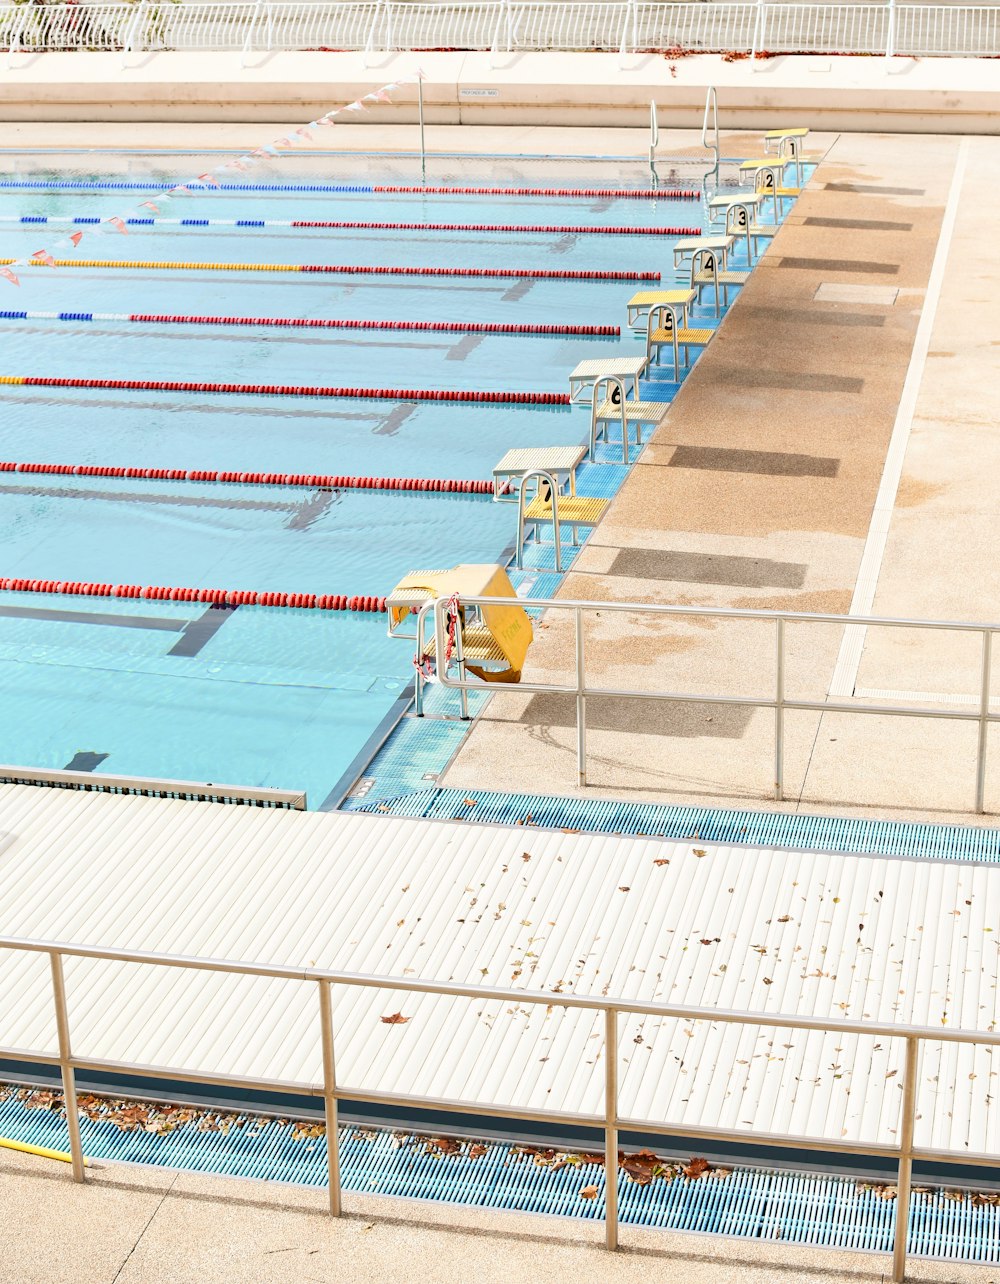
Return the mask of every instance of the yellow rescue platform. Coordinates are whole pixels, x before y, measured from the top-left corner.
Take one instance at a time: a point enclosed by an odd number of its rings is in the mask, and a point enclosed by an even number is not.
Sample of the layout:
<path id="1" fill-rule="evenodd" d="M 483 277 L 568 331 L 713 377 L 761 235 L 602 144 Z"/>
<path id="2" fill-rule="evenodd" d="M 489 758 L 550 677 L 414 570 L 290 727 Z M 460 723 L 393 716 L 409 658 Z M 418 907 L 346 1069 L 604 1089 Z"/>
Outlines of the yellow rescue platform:
<path id="1" fill-rule="evenodd" d="M 520 602 L 504 568 L 496 564 L 462 564 L 448 570 L 414 571 L 403 578 L 386 599 L 389 636 L 417 640 L 417 679 L 418 701 L 421 682 L 421 667 L 424 660 L 435 655 L 436 643 L 432 628 L 419 627 L 413 632 L 403 632 L 408 618 L 416 615 L 428 601 L 459 596 L 459 608 L 452 654 L 463 677 L 466 668 L 486 682 L 516 682 L 520 679 L 527 650 L 533 639 L 532 622 Z M 480 597 L 510 599 L 510 604 L 502 603 L 478 605 L 467 600 Z M 487 664 L 500 667 L 483 668 Z"/>

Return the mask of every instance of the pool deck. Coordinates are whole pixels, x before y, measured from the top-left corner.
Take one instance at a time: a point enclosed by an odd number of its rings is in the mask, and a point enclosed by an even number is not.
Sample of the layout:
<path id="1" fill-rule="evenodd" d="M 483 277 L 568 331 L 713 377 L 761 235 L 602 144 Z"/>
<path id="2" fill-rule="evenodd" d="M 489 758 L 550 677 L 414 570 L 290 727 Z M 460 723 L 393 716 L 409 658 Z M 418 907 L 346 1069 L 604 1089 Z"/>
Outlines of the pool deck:
<path id="1" fill-rule="evenodd" d="M 682 1278 L 689 1284 L 793 1284 L 882 1284 L 889 1279 L 887 1257 L 630 1228 L 626 1244 L 613 1256 L 601 1247 L 603 1228 L 551 1217 L 357 1195 L 345 1199 L 345 1216 L 336 1222 L 325 1214 L 325 1193 L 232 1178 L 103 1164 L 92 1169 L 86 1187 L 72 1185 L 65 1172 L 37 1159 L 0 1152 L 0 1195 L 5 1237 L 5 1278 L 18 1284 L 202 1284 L 372 1284 L 419 1280 L 431 1284 L 480 1284 L 543 1279 L 558 1284 L 596 1278 L 608 1284 L 645 1284 L 652 1274 Z M 906 1278 L 931 1284 L 998 1284 L 998 1268 L 912 1260 Z"/>
<path id="2" fill-rule="evenodd" d="M 1000 437 L 995 419 L 1000 317 L 1000 217 L 988 198 L 1000 175 L 1000 140 L 841 135 L 834 144 L 692 374 L 562 587 L 564 598 L 982 621 L 997 618 L 998 573 L 994 550 L 1000 526 L 992 484 Z M 975 724 L 798 712 L 786 718 L 786 808 L 942 820 L 973 816 Z M 772 806 L 774 714 L 769 710 L 645 704 L 606 709 L 593 700 L 587 793 L 644 800 Z M 788 626 L 787 693 L 805 699 L 895 703 L 973 710 L 980 687 L 978 641 L 954 634 L 870 633 L 858 660 L 834 626 Z M 588 679 L 597 686 L 772 695 L 774 626 L 590 616 L 587 631 Z M 569 795 L 577 790 L 573 698 L 507 694 L 491 703 L 441 784 Z M 526 680 L 569 680 L 572 670 L 572 618 L 552 613 L 530 653 Z M 1000 782 L 994 762 L 987 776 L 987 811 L 1000 810 Z"/>

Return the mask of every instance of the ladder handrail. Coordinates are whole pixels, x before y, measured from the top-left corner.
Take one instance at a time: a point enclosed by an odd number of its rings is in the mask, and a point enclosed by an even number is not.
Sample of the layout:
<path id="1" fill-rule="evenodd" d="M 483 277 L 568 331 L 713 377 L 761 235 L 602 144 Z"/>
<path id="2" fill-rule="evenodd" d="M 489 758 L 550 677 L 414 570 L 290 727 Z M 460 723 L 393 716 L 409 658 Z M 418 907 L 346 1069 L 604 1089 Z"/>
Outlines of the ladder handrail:
<path id="1" fill-rule="evenodd" d="M 624 381 L 620 376 L 604 375 L 595 380 L 593 387 L 590 445 L 589 453 L 591 460 L 596 459 L 598 406 L 606 395 L 614 401 L 610 388 L 618 389 L 619 397 L 618 404 L 621 415 L 623 442 L 623 463 L 627 466 L 630 462 L 629 452 L 628 421 L 626 411 L 627 394 Z M 602 390 L 609 386 L 608 393 Z"/>
<path id="2" fill-rule="evenodd" d="M 714 86 L 709 86 L 707 90 L 703 117 L 702 132 L 702 147 L 714 153 L 714 166 L 707 172 L 718 175 L 720 160 L 720 148 L 719 137 L 717 91 Z M 710 109 L 712 116 L 712 142 L 708 139 Z"/>
<path id="3" fill-rule="evenodd" d="M 518 569 L 523 569 L 523 552 L 525 536 L 525 515 L 527 487 L 528 479 L 536 479 L 536 494 L 541 497 L 540 483 L 544 481 L 549 486 L 552 509 L 553 538 L 555 545 L 555 569 L 557 573 L 562 573 L 561 554 L 561 537 L 558 510 L 558 486 L 552 473 L 544 469 L 532 469 L 522 474 L 518 495 L 517 543 L 515 562 Z"/>
<path id="4" fill-rule="evenodd" d="M 654 162 L 656 149 L 658 145 L 659 133 L 656 104 L 655 99 L 650 99 L 650 132 L 649 155 L 649 163 L 652 168 Z"/>

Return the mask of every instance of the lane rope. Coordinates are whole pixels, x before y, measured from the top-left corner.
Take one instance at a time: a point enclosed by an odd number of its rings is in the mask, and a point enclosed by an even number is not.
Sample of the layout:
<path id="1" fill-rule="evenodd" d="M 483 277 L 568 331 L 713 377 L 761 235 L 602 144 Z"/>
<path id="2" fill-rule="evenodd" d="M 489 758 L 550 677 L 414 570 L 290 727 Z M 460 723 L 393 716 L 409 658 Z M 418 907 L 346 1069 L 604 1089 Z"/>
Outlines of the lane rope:
<path id="1" fill-rule="evenodd" d="M 49 387 L 262 395 L 414 401 L 463 402 L 532 405 L 570 405 L 570 394 L 557 392 L 477 391 L 426 389 L 407 389 L 223 383 L 217 382 L 115 379 L 72 377 L 0 375 L 0 385 L 35 387 Z"/>
<path id="2" fill-rule="evenodd" d="M 322 474 L 295 474 L 268 472 L 234 471 L 78 464 L 64 464 L 0 461 L 0 473 L 200 482 L 255 485 L 301 487 L 342 490 L 352 489 L 469 494 L 493 494 L 493 481 L 472 479 L 411 478 Z"/>
<path id="3" fill-rule="evenodd" d="M 468 268 L 372 265 L 301 265 L 293 264 L 142 260 L 53 259 L 44 261 L 36 259 L 29 260 L 29 266 L 141 270 L 174 270 L 307 273 L 316 274 L 419 276 L 474 278 L 612 281 L 660 281 L 661 273 L 653 271 L 632 272 L 628 271 L 586 270 Z M 0 266 L 20 262 L 13 258 L 0 258 Z"/>
<path id="4" fill-rule="evenodd" d="M 387 222 L 367 221 L 236 219 L 135 217 L 122 220 L 127 226 L 316 229 L 391 230 L 545 234 L 650 236 L 698 236 L 702 230 L 699 226 L 600 226 L 421 222 Z M 28 215 L 2 215 L 0 224 L 67 226 L 94 226 L 106 221 L 95 216 Z"/>
<path id="5" fill-rule="evenodd" d="M 0 310 L 0 320 L 32 320 L 82 322 L 94 321 L 323 329 L 337 329 L 521 335 L 561 335 L 587 337 L 620 337 L 620 326 L 605 325 L 451 322 L 306 318 L 288 318 L 184 314 L 141 314 L 12 310 Z"/>
<path id="6" fill-rule="evenodd" d="M 0 591 L 182 602 L 205 603 L 215 605 L 242 606 L 250 605 L 363 613 L 379 613 L 385 610 L 386 597 L 367 595 L 322 594 L 230 589 L 126 585 L 118 584 L 0 577 Z"/>
<path id="7" fill-rule="evenodd" d="M 218 182 L 210 185 L 191 180 L 183 185 L 193 191 L 208 193 L 215 191 L 369 194 L 394 194 L 558 197 L 592 199 L 653 199 L 698 200 L 701 192 L 683 189 L 632 189 L 496 187 L 345 184 L 283 184 Z M 0 189 L 43 191 L 164 191 L 167 185 L 162 182 L 126 180 L 40 180 L 0 179 Z"/>

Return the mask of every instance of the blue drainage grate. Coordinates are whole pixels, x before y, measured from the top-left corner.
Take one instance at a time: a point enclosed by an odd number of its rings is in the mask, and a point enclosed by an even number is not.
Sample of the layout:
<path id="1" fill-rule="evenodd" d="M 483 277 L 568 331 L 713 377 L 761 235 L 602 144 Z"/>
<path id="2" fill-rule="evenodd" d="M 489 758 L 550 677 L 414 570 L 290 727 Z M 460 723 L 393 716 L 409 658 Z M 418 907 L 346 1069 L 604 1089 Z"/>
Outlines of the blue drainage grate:
<path id="1" fill-rule="evenodd" d="M 531 824 L 540 827 L 680 840 L 696 837 L 706 842 L 722 842 L 825 851 L 990 862 L 1000 861 L 1000 829 L 957 825 L 943 825 L 682 806 L 440 788 L 382 801 L 378 807 L 357 808 L 404 816 L 513 825 Z"/>
<path id="2" fill-rule="evenodd" d="M 859 1189 L 853 1180 L 829 1175 L 800 1174 L 743 1167 L 724 1175 L 636 1184 L 620 1173 L 620 1218 L 624 1224 L 708 1234 L 880 1252 L 891 1252 L 895 1204 L 876 1188 Z M 339 1139 L 344 1190 L 600 1221 L 604 1212 L 604 1172 L 600 1164 L 541 1165 L 502 1142 L 463 1144 L 460 1153 L 443 1155 L 418 1138 L 346 1127 Z M 291 1183 L 317 1188 L 326 1186 L 326 1150 L 324 1136 L 300 1136 L 291 1122 L 247 1116 L 213 1116 L 199 1113 L 165 1133 L 122 1130 L 112 1122 L 81 1117 L 82 1142 L 88 1158 Z M 1000 1261 L 1000 1206 L 934 1191 L 912 1195 L 909 1251 L 916 1255 L 989 1263 Z M 68 1144 L 64 1117 L 56 1110 L 28 1106 L 14 1093 L 0 1089 L 0 1136 L 63 1150 Z M 593 1199 L 580 1194 L 587 1187 L 597 1188 Z"/>

